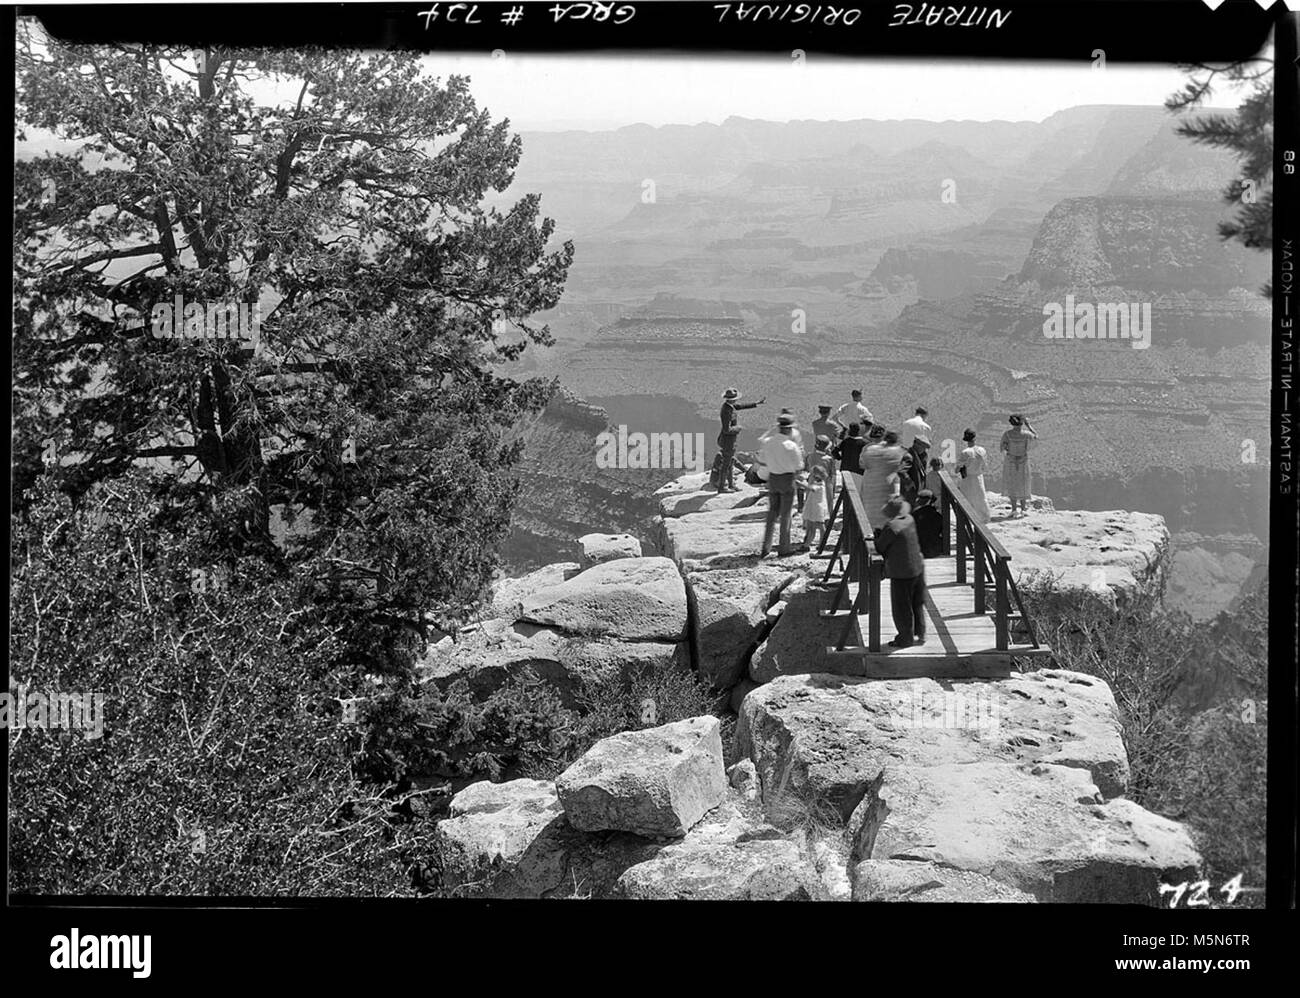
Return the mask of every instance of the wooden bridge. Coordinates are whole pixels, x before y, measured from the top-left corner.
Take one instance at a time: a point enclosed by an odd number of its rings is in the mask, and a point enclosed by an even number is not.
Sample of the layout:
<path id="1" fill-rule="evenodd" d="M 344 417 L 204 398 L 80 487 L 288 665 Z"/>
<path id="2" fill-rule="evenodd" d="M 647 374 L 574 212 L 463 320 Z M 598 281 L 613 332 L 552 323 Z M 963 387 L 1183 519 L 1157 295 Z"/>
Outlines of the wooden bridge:
<path id="1" fill-rule="evenodd" d="M 815 557 L 830 557 L 822 583 L 836 586 L 832 605 L 821 614 L 833 622 L 835 643 L 826 650 L 831 657 L 850 660 L 837 662 L 837 672 L 878 678 L 1000 676 L 1010 674 L 1013 658 L 1050 656 L 1050 649 L 1039 644 L 1011 573 L 1009 553 L 977 517 L 952 474 L 944 470 L 939 501 L 943 523 L 941 556 L 926 559 L 927 644 L 895 649 L 881 643 L 882 625 L 891 638 L 894 630 L 890 610 L 890 580 L 884 576 L 884 560 L 875 552 L 871 522 L 860 496 L 860 477 L 848 472 L 841 473 L 841 486 L 829 524 L 839 523 L 839 534 L 829 555 L 824 555 L 829 529 Z"/>

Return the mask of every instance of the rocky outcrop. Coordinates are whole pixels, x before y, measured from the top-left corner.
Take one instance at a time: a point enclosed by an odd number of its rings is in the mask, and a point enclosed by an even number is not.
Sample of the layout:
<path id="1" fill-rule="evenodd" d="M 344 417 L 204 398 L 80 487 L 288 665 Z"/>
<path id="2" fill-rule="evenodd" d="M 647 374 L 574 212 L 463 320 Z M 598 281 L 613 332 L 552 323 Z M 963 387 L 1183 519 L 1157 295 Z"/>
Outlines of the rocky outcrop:
<path id="1" fill-rule="evenodd" d="M 527 675 L 555 687 L 566 706 L 574 706 L 576 693 L 584 686 L 617 680 L 628 681 L 649 671 L 690 670 L 690 662 L 686 642 L 644 641 L 624 641 L 606 637 L 586 638 L 524 621 L 489 620 L 432 649 L 419 664 L 418 673 L 422 679 L 444 689 L 463 679 L 475 695 L 483 698 L 514 680 Z"/>
<path id="2" fill-rule="evenodd" d="M 621 559 L 599 564 L 559 584 L 534 591 L 522 600 L 521 620 L 553 627 L 570 634 L 614 637 L 627 641 L 678 641 L 685 638 L 687 621 L 686 595 L 682 577 L 672 562 L 664 557 Z"/>
<path id="3" fill-rule="evenodd" d="M 645 836 L 682 836 L 725 796 L 727 784 L 723 766 L 719 723 L 716 718 L 696 718 L 652 728 L 621 733 L 600 741 L 556 780 L 558 795 L 571 825 L 583 831 L 626 831 Z"/>
<path id="4" fill-rule="evenodd" d="M 486 896 L 907 901 L 1160 903 L 1159 885 L 1192 878 L 1201 861 L 1184 827 L 1125 799 L 1130 774 L 1117 705 L 1107 684 L 1093 676 L 1051 668 L 988 679 L 865 679 L 831 674 L 844 659 L 824 655 L 835 624 L 819 616 L 831 594 L 818 583 L 826 563 L 806 555 L 759 560 L 763 507 L 691 508 L 702 491 L 699 476 L 685 476 L 659 491 L 664 513 L 658 524 L 669 557 L 619 558 L 584 570 L 543 573 L 495 591 L 507 617 L 485 621 L 426 668 L 430 682 L 465 680 L 490 688 L 525 667 L 568 694 L 593 677 L 631 677 L 637 670 L 693 667 L 719 691 L 730 689 L 738 716 L 726 770 L 718 718 L 698 718 L 615 735 L 596 744 L 552 784 L 534 781 L 470 788 L 458 795 L 438 834 L 440 865 L 448 891 Z M 1117 512 L 1062 512 L 1037 499 L 1026 518 L 1007 519 L 1004 500 L 994 494 L 994 530 L 1012 555 L 1020 580 L 1115 602 L 1160 584 L 1168 554 L 1168 533 L 1159 517 Z"/>
<path id="5" fill-rule="evenodd" d="M 642 553 L 641 542 L 635 537 L 627 533 L 615 534 L 592 533 L 579 538 L 582 551 L 581 565 L 585 568 L 611 560 L 640 557 Z"/>
<path id="6" fill-rule="evenodd" d="M 454 896 L 496 898 L 611 898 L 719 900 L 811 900 L 831 897 L 804 838 L 786 833 L 766 822 L 760 810 L 738 793 L 728 791 L 679 838 L 648 837 L 624 831 L 583 831 L 575 828 L 553 783 L 523 779 L 497 784 L 482 781 L 463 790 L 452 800 L 450 816 L 439 822 L 434 837 L 443 891 Z"/>
<path id="7" fill-rule="evenodd" d="M 930 862 L 911 860 L 867 860 L 854 865 L 852 875 L 852 900 L 870 902 L 989 903 L 1035 903 L 1035 896 L 987 876 Z"/>
<path id="8" fill-rule="evenodd" d="M 1018 585 L 1049 584 L 1054 591 L 1093 595 L 1112 605 L 1130 600 L 1143 591 L 1162 592 L 1170 561 L 1170 534 L 1161 515 L 1117 510 L 1099 512 L 1037 508 L 1027 516 L 1014 519 L 1004 518 L 1010 507 L 1002 495 L 990 493 L 991 530 L 1011 555 Z"/>
<path id="9" fill-rule="evenodd" d="M 1183 875 L 1200 864 L 1186 829 L 1121 798 L 1127 787 L 1128 765 L 1113 697 L 1102 681 L 1075 673 L 1045 670 L 994 681 L 866 680 L 821 675 L 780 678 L 752 692 L 745 700 L 736 732 L 737 753 L 754 763 L 765 801 L 784 794 L 830 802 L 845 819 L 852 856 L 859 860 L 916 860 L 979 874 L 1046 901 L 1123 901 L 1155 904 L 1161 879 Z"/>
<path id="10" fill-rule="evenodd" d="M 421 680 L 445 688 L 462 680 L 477 697 L 485 697 L 515 679 L 541 680 L 556 689 L 566 706 L 572 706 L 581 687 L 619 680 L 624 682 L 650 671 L 693 668 L 687 629 L 689 611 L 684 583 L 674 564 L 665 558 L 617 558 L 580 571 L 574 562 L 547 566 L 520 578 L 495 582 L 486 618 L 430 648 L 416 668 Z"/>
<path id="11" fill-rule="evenodd" d="M 815 675 L 781 677 L 747 695 L 734 732 L 738 757 L 753 760 L 765 795 L 787 791 L 830 801 L 847 817 L 893 761 L 903 760 L 912 765 L 967 765 L 983 761 L 1051 764 L 1083 769 L 1109 798 L 1126 792 L 1128 769 L 1117 708 L 1107 685 L 1095 677 L 1059 670 L 1041 670 L 996 680 L 868 679 Z"/>

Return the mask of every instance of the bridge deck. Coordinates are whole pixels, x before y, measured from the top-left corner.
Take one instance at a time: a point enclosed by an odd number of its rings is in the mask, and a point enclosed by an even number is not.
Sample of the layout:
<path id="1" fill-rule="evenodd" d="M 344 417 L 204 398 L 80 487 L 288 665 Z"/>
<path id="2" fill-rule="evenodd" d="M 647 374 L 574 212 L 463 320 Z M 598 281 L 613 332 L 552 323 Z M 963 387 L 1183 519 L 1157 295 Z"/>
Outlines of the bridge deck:
<path id="1" fill-rule="evenodd" d="M 1002 676 L 1010 674 L 1013 657 L 1050 656 L 1050 649 L 1019 641 L 1016 623 L 1012 622 L 1009 649 L 997 650 L 995 621 L 991 613 L 977 614 L 974 610 L 974 584 L 956 582 L 956 560 L 952 556 L 926 559 L 928 629 L 925 644 L 902 649 L 889 648 L 885 643 L 895 635 L 890 608 L 891 582 L 884 578 L 880 595 L 881 620 L 880 624 L 881 650 L 873 653 L 867 649 L 868 615 L 857 616 L 857 647 L 849 646 L 840 651 L 831 646 L 827 651 L 842 669 L 855 659 L 852 674 L 879 678 L 918 677 Z M 857 598 L 857 583 L 849 584 L 849 599 Z M 837 613 L 832 619 L 840 622 L 850 611 Z M 974 566 L 969 565 L 968 579 L 973 578 Z"/>

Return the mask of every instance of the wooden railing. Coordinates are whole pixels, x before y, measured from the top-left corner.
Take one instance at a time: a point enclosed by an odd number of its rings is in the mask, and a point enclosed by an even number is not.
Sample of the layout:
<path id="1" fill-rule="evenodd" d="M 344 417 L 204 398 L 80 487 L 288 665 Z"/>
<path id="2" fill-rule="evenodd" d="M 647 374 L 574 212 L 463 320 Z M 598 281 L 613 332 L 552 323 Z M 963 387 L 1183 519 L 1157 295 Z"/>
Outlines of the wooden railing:
<path id="1" fill-rule="evenodd" d="M 1039 647 L 1035 632 L 1026 612 L 1010 568 L 1011 556 L 984 523 L 980 521 L 969 501 L 961 491 L 958 479 L 946 469 L 939 474 L 941 482 L 940 509 L 943 521 L 941 538 L 943 555 L 955 554 L 957 583 L 967 583 L 969 561 L 974 573 L 974 610 L 979 614 L 988 613 L 988 591 L 991 585 L 994 595 L 994 617 L 997 650 L 1007 650 L 1010 645 L 1011 601 L 1015 601 L 1033 647 Z"/>
<path id="2" fill-rule="evenodd" d="M 939 501 L 942 520 L 941 549 L 943 556 L 955 556 L 956 582 L 965 585 L 973 571 L 974 607 L 976 613 L 989 613 L 989 593 L 991 588 L 997 650 L 1010 649 L 1013 600 L 1034 648 L 1040 647 L 1011 572 L 1011 555 L 977 516 L 952 472 L 942 471 Z M 853 629 L 855 615 L 868 615 L 868 651 L 880 651 L 880 592 L 884 562 L 875 554 L 873 529 L 860 498 L 860 478 L 842 471 L 840 489 L 815 556 L 830 558 L 821 582 L 828 584 L 837 567 L 842 571 L 830 609 L 822 611 L 824 617 L 837 616 L 853 582 L 859 586 L 844 628 L 835 647 L 843 650 Z M 839 521 L 840 530 L 829 557 L 824 554 L 831 528 Z"/>
<path id="3" fill-rule="evenodd" d="M 828 581 L 836 566 L 842 563 L 843 570 L 830 608 L 822 611 L 822 617 L 832 617 L 838 614 L 848 595 L 850 583 L 857 583 L 857 591 L 835 646 L 838 651 L 845 648 L 856 625 L 856 618 L 864 614 L 868 617 L 868 651 L 880 652 L 880 597 L 884 561 L 875 554 L 873 530 L 859 495 L 859 480 L 849 472 L 842 472 L 840 491 L 818 549 L 819 556 L 825 546 L 830 527 L 840 518 L 841 526 L 822 582 Z"/>

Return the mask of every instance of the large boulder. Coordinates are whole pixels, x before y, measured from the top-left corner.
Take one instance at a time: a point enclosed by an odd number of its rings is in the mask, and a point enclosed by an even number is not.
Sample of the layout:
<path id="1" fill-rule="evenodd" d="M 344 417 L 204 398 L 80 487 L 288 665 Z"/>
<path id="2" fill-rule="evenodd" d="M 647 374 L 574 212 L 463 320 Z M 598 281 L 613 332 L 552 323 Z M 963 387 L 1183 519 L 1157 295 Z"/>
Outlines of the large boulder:
<path id="1" fill-rule="evenodd" d="M 520 619 L 556 628 L 567 633 L 595 637 L 613 637 L 628 641 L 661 641 L 674 642 L 685 639 L 688 613 L 684 582 L 675 565 L 666 557 L 619 559 L 594 566 L 563 582 L 531 593 L 522 602 Z"/>
<path id="2" fill-rule="evenodd" d="M 578 538 L 582 553 L 582 568 L 588 568 L 594 565 L 623 558 L 637 558 L 642 556 L 641 542 L 634 536 L 626 533 L 614 534 L 592 533 Z"/>
<path id="3" fill-rule="evenodd" d="M 985 875 L 938 865 L 934 863 L 905 860 L 873 860 L 857 863 L 852 870 L 852 900 L 867 902 L 1032 903 L 1038 901 L 1036 897 Z"/>
<path id="4" fill-rule="evenodd" d="M 697 648 L 697 666 L 700 676 L 719 690 L 729 690 L 742 678 L 749 658 L 767 626 L 766 613 L 783 589 L 796 580 L 798 573 L 780 562 L 754 564 L 751 568 L 716 569 L 709 571 L 694 571 L 687 574 L 688 593 L 693 605 L 694 635 Z"/>
<path id="5" fill-rule="evenodd" d="M 724 563 L 740 567 L 748 567 L 758 562 L 767 510 L 766 503 L 746 507 L 694 513 L 687 516 L 662 519 L 659 524 L 662 535 L 660 546 L 663 551 L 686 570 Z"/>
<path id="6" fill-rule="evenodd" d="M 630 641 L 572 636 L 552 628 L 521 621 L 490 621 L 429 651 L 416 670 L 422 681 L 431 682 L 444 689 L 462 678 L 476 697 L 483 698 L 517 678 L 528 673 L 555 688 L 566 706 L 575 706 L 575 694 L 584 685 L 631 678 L 653 672 L 690 669 L 689 651 L 686 642 Z"/>
<path id="7" fill-rule="evenodd" d="M 1064 902 L 1160 904 L 1159 885 L 1194 879 L 1201 861 L 1185 828 L 1124 799 L 1105 802 L 1085 770 L 1062 766 L 982 761 L 918 767 L 892 766 L 879 784 L 872 786 L 848 821 L 856 856 L 878 860 L 917 860 L 976 873 L 1006 883 L 1045 902 Z"/>
<path id="8" fill-rule="evenodd" d="M 725 797 L 727 789 L 718 718 L 705 716 L 615 735 L 598 742 L 556 780 L 557 791 L 570 824 L 583 831 L 620 830 L 647 836 L 682 836 Z"/>
<path id="9" fill-rule="evenodd" d="M 689 839 L 666 846 L 650 859 L 627 869 L 615 884 L 613 896 L 626 899 L 657 900 L 807 901 L 825 899 L 826 891 L 814 866 L 796 841 L 782 836 L 738 841 L 697 843 Z"/>
<path id="10" fill-rule="evenodd" d="M 961 765 L 984 760 L 1051 763 L 1083 769 L 1107 797 L 1124 793 L 1129 773 L 1117 709 L 1107 684 L 1094 677 L 1062 670 L 1044 670 L 995 680 L 867 679 L 821 675 L 783 677 L 749 692 L 742 705 L 735 733 L 736 757 L 754 761 L 765 795 L 785 789 L 832 801 L 847 816 L 870 786 L 879 784 L 887 765 Z"/>
<path id="11" fill-rule="evenodd" d="M 624 869 L 653 855 L 657 847 L 641 838 L 625 834 L 592 836 L 574 830 L 567 821 L 552 782 L 521 779 L 504 783 L 478 782 L 464 789 L 452 800 L 450 816 L 438 822 L 434 838 L 444 891 L 455 896 L 503 898 L 587 897 L 607 895 Z"/>
<path id="12" fill-rule="evenodd" d="M 1020 518 L 990 520 L 990 529 L 1010 554 L 1018 585 L 1025 586 L 1048 580 L 1058 593 L 1074 593 L 1112 605 L 1123 602 L 1143 591 L 1156 591 L 1162 583 L 1169 561 L 1170 535 L 1162 515 L 1125 511 L 1062 511 L 1042 508 Z"/>
<path id="13" fill-rule="evenodd" d="M 486 615 L 492 618 L 500 618 L 513 621 L 520 615 L 524 598 L 539 590 L 555 586 L 581 570 L 577 562 L 562 562 L 548 565 L 516 578 L 504 578 L 492 583 Z"/>

